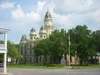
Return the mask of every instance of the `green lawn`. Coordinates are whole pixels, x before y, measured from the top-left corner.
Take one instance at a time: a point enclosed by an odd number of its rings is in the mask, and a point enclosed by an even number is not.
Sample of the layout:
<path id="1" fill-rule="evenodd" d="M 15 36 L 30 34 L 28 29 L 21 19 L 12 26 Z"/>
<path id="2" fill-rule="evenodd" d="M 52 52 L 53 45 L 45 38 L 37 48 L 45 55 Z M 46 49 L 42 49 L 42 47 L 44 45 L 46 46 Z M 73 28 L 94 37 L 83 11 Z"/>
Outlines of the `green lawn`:
<path id="1" fill-rule="evenodd" d="M 76 69 L 76 67 L 74 66 L 67 67 L 69 66 L 64 67 L 58 64 L 56 66 L 55 64 L 51 65 L 42 65 L 28 64 L 8 64 L 7 66 L 10 68 L 42 68 L 46 69 L 44 68 L 51 69 L 72 69 L 72 68 Z M 96 68 L 100 68 L 100 65 L 96 64 L 90 64 L 87 66 L 80 66 L 77 68 L 82 69 Z"/>
<path id="2" fill-rule="evenodd" d="M 96 64 L 90 64 L 87 66 L 82 66 L 79 68 L 83 69 L 94 68 L 100 68 L 100 65 Z"/>
<path id="3" fill-rule="evenodd" d="M 46 68 L 57 69 L 55 68 L 59 69 L 64 67 L 61 66 L 54 66 L 42 65 L 30 64 L 8 64 L 6 65 L 10 68 Z"/>

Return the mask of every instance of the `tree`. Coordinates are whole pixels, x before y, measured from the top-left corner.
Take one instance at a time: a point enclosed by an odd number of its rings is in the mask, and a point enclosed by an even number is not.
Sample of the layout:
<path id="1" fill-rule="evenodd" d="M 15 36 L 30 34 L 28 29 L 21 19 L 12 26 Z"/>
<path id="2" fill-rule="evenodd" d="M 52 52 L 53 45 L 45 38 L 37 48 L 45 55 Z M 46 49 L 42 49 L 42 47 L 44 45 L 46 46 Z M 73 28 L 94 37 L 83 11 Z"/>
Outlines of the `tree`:
<path id="1" fill-rule="evenodd" d="M 48 54 L 49 56 L 50 43 L 51 42 L 47 39 L 42 39 L 44 40 L 41 40 L 35 45 L 33 49 L 35 53 L 35 56 L 42 56 L 42 54 L 45 58 Z M 43 60 L 44 65 L 45 63 L 45 61 Z"/>
<path id="2" fill-rule="evenodd" d="M 9 41 L 7 43 L 8 47 L 7 45 L 8 53 L 8 57 L 12 57 L 12 59 L 17 59 L 21 58 L 21 54 L 20 54 L 18 45 L 16 44 L 14 44 Z"/>
<path id="3" fill-rule="evenodd" d="M 88 57 L 95 54 L 95 50 L 91 48 L 93 47 L 90 45 L 91 39 L 91 35 L 90 37 L 91 33 L 91 30 L 88 30 L 87 26 L 83 25 L 85 26 L 82 26 L 78 25 L 78 26 L 70 30 L 69 31 L 71 35 L 71 39 L 72 37 L 71 42 L 72 45 L 71 46 L 73 50 L 77 51 L 77 55 L 79 56 L 80 60 L 80 64 L 83 64 L 84 61 L 85 63 L 88 59 Z"/>
<path id="4" fill-rule="evenodd" d="M 39 56 L 42 55 L 46 56 L 47 55 L 51 55 L 51 58 L 53 58 L 54 63 L 60 63 L 60 61 L 63 53 L 64 54 L 66 51 L 67 46 L 66 48 L 67 45 L 66 32 L 65 30 L 64 32 L 63 28 L 61 31 L 57 30 L 56 30 L 51 34 L 49 38 L 41 40 L 40 40 L 34 48 L 35 54 Z"/>
<path id="5" fill-rule="evenodd" d="M 100 30 L 94 31 L 96 32 L 90 32 L 92 31 L 88 29 L 86 25 L 82 26 L 80 25 L 76 26 L 76 27 L 69 30 L 67 34 L 66 31 L 64 29 L 58 30 L 53 31 L 51 35 L 50 34 L 49 38 L 39 41 L 37 45 L 34 47 L 35 51 L 36 54 L 38 55 L 42 55 L 46 56 L 46 55 L 50 54 L 53 59 L 54 63 L 60 63 L 61 58 L 64 53 L 66 57 L 66 54 L 68 54 L 68 35 L 69 33 L 71 40 L 70 38 L 71 43 L 71 47 L 70 52 L 71 55 L 75 55 L 76 54 L 80 59 L 80 63 L 81 65 L 86 62 L 87 62 L 89 57 L 92 56 L 96 55 L 97 52 L 100 52 L 100 47 L 99 49 L 100 43 Z"/>
<path id="6" fill-rule="evenodd" d="M 95 48 L 94 48 L 98 54 L 99 52 L 100 54 L 100 30 L 95 30 L 97 31 L 93 31 L 92 34 L 92 42 L 94 43 L 92 43 Z"/>
<path id="7" fill-rule="evenodd" d="M 42 39 L 44 40 L 40 40 L 36 45 L 34 48 L 34 51 L 37 56 L 45 55 L 45 56 L 49 54 L 49 40 L 47 39 Z"/>
<path id="8" fill-rule="evenodd" d="M 67 38 L 66 34 L 67 35 L 65 30 L 61 29 L 61 31 L 57 30 L 55 30 L 52 34 L 52 36 L 51 34 L 49 38 L 52 43 L 50 51 L 50 55 L 51 54 L 53 59 L 55 63 L 60 63 L 60 61 L 62 57 L 62 55 L 66 53 L 67 51 L 67 40 L 66 36 Z"/>
<path id="9" fill-rule="evenodd" d="M 93 63 L 97 63 L 97 61 L 96 57 L 99 52 L 100 54 L 100 30 L 95 30 L 97 31 L 93 31 L 91 35 L 91 40 L 90 44 L 91 48 L 95 50 L 95 52 L 94 53 L 96 54 L 94 54 L 95 58 L 94 60 L 92 55 L 90 60 L 92 64 Z"/>
<path id="10" fill-rule="evenodd" d="M 12 43 L 9 41 L 7 41 L 7 50 L 8 48 L 7 55 L 8 57 L 12 57 L 12 59 L 18 59 L 22 57 L 19 51 L 19 46 L 16 44 Z M 5 42 L 1 40 L 0 43 L 1 44 L 3 44 Z M 3 57 L 3 54 L 0 54 L 0 57 Z M 2 60 L 4 59 L 2 58 L 1 58 Z"/>

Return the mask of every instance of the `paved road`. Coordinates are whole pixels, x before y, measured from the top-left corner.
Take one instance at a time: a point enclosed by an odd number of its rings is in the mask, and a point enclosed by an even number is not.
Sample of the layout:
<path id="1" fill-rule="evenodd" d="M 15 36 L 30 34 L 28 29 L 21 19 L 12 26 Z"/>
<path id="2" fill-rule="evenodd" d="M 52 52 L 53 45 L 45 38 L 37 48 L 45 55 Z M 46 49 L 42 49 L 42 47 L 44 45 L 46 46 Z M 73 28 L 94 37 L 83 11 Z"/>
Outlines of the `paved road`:
<path id="1" fill-rule="evenodd" d="M 10 68 L 9 67 L 8 72 L 13 74 L 14 75 L 100 75 L 100 68 L 96 69 L 34 69 L 20 68 Z"/>

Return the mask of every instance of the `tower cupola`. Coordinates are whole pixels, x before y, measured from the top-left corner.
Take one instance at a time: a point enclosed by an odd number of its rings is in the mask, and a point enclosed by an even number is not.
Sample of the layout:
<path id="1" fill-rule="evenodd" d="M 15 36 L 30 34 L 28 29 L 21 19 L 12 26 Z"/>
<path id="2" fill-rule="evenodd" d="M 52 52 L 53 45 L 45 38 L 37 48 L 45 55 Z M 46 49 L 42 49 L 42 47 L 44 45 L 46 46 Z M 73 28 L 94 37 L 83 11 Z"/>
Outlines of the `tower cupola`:
<path id="1" fill-rule="evenodd" d="M 45 18 L 52 18 L 50 12 L 48 10 L 45 15 Z"/>
<path id="2" fill-rule="evenodd" d="M 47 26 L 51 26 L 52 24 L 52 19 L 51 15 L 49 11 L 47 11 L 45 15 L 44 21 L 44 25 Z"/>
<path id="3" fill-rule="evenodd" d="M 40 29 L 39 33 L 40 37 L 40 38 L 45 39 L 46 37 L 46 29 L 43 25 Z"/>
<path id="4" fill-rule="evenodd" d="M 22 37 L 20 41 L 20 43 L 26 43 L 27 41 L 26 35 L 22 35 Z"/>
<path id="5" fill-rule="evenodd" d="M 36 29 L 32 28 L 29 35 L 30 35 L 30 39 L 32 40 L 35 40 L 37 35 L 35 30 Z"/>

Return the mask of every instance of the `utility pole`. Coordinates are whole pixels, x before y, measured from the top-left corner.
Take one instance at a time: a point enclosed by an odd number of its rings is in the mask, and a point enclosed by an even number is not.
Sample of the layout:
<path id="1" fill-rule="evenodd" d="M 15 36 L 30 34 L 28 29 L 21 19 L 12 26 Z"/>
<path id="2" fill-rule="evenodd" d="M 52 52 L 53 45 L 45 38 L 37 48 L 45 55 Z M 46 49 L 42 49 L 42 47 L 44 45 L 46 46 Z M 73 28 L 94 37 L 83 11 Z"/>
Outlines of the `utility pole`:
<path id="1" fill-rule="evenodd" d="M 70 44 L 71 46 L 70 39 L 70 35 L 68 31 L 68 41 L 69 53 L 69 67 L 70 65 Z"/>

